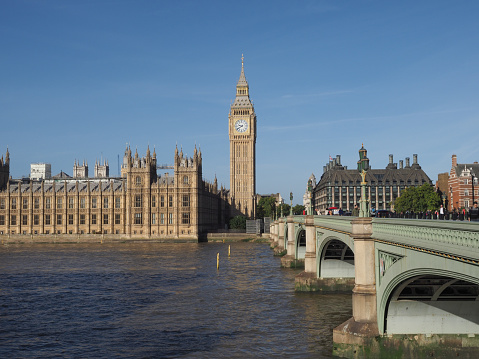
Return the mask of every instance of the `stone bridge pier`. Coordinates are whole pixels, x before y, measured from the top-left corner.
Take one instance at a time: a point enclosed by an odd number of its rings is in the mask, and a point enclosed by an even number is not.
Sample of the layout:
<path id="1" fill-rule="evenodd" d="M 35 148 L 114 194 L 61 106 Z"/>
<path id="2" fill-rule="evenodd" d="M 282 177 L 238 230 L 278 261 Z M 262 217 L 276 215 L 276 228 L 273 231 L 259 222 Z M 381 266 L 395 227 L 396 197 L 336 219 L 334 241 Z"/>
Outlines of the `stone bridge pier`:
<path id="1" fill-rule="evenodd" d="M 335 347 L 353 347 L 356 345 L 363 345 L 366 340 L 379 336 L 377 321 L 376 293 L 375 272 L 375 252 L 374 241 L 371 237 L 372 233 L 372 218 L 358 218 L 352 220 L 352 237 L 354 241 L 355 253 L 355 285 L 353 290 L 352 299 L 353 317 L 333 330 L 333 340 Z"/>
<path id="2" fill-rule="evenodd" d="M 272 241 L 271 246 L 274 250 L 274 254 L 277 255 L 283 255 L 285 250 L 285 240 L 284 233 L 285 231 L 284 218 L 280 218 L 276 220 L 275 220 L 272 226 L 271 225 Z"/>
<path id="3" fill-rule="evenodd" d="M 307 215 L 304 219 L 306 242 L 306 252 L 304 258 L 304 271 L 295 277 L 295 291 L 302 291 L 337 292 L 351 292 L 354 286 L 354 278 L 347 275 L 347 269 L 344 269 L 350 264 L 337 260 L 329 260 L 326 255 L 330 249 L 332 243 L 345 238 L 349 238 L 349 234 L 343 231 L 333 232 L 329 229 L 327 230 L 316 225 L 314 215 Z M 343 256 L 349 248 L 343 241 L 341 251 Z M 342 223 L 350 226 L 350 219 Z M 328 263 L 335 263 L 329 267 Z"/>
<path id="4" fill-rule="evenodd" d="M 338 357 L 355 358 L 447 358 L 457 357 L 473 359 L 479 358 L 479 225 L 475 223 L 463 223 L 423 220 L 321 216 L 307 216 L 281 218 L 283 228 L 277 232 L 282 235 L 287 252 L 281 264 L 304 261 L 304 271 L 295 277 L 295 289 L 299 291 L 318 291 L 322 292 L 349 291 L 352 295 L 352 317 L 333 330 L 333 354 Z"/>

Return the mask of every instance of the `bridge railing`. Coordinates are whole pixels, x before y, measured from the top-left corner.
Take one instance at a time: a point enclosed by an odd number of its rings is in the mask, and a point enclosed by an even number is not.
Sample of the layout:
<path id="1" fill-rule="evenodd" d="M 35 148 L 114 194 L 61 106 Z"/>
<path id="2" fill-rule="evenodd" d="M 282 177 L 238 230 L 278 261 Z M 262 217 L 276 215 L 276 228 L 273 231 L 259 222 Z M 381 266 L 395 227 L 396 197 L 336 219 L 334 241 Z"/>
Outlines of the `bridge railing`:
<path id="1" fill-rule="evenodd" d="M 314 226 L 330 229 L 344 233 L 351 233 L 352 226 L 351 225 L 351 221 L 356 217 L 344 216 L 333 216 L 316 215 L 314 218 Z"/>
<path id="2" fill-rule="evenodd" d="M 460 222 L 438 221 L 422 220 L 378 218 L 373 218 L 372 223 L 373 230 L 372 237 L 377 240 L 381 240 L 407 246 L 412 246 L 422 250 L 429 250 L 475 260 L 479 260 L 479 224 L 472 222 Z"/>
<path id="3" fill-rule="evenodd" d="M 346 233 L 351 233 L 351 222 L 354 217 L 346 216 L 336 216 L 314 215 L 314 224 L 316 227 L 320 227 Z M 294 215 L 293 218 L 293 222 L 297 224 L 304 224 L 306 216 L 302 215 Z M 281 220 L 285 221 L 286 217 L 282 217 Z"/>

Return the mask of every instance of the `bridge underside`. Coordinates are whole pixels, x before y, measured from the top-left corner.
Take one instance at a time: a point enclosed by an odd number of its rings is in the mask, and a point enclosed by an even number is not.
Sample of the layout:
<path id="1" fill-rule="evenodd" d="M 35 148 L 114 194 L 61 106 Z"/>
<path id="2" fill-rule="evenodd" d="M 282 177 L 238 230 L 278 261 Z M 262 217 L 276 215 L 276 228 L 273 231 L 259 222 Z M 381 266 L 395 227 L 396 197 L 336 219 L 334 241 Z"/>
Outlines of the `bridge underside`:
<path id="1" fill-rule="evenodd" d="M 316 273 L 308 273 L 304 272 L 298 275 L 295 280 L 295 291 L 302 291 L 337 292 L 350 292 L 354 287 L 355 270 L 354 265 L 354 254 L 350 247 L 342 241 L 337 239 L 326 239 L 323 245 L 318 245 L 318 251 L 322 252 L 316 256 L 320 259 L 318 264 Z"/>
<path id="2" fill-rule="evenodd" d="M 393 293 L 387 309 L 387 313 L 385 321 L 385 331 L 389 334 L 470 334 L 479 333 L 479 285 L 462 280 L 432 275 L 422 275 L 410 279 L 402 283 Z"/>
<path id="3" fill-rule="evenodd" d="M 319 278 L 355 278 L 354 258 L 354 254 L 350 248 L 344 243 L 338 240 L 330 240 L 324 249 L 321 258 L 319 274 Z"/>

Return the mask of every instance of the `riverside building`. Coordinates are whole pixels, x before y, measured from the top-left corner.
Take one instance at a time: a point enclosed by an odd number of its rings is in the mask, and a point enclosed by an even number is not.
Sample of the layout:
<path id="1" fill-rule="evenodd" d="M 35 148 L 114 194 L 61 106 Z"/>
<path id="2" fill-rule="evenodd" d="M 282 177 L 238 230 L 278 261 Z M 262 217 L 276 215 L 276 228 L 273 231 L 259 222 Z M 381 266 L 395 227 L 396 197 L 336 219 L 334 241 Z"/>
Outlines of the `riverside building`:
<path id="1" fill-rule="evenodd" d="M 393 161 L 393 155 L 389 155 L 389 163 L 385 169 L 371 169 L 367 155 L 367 150 L 363 147 L 359 150 L 361 161 L 365 161 L 368 169 L 366 176 L 367 187 L 366 194 L 370 208 L 376 210 L 392 210 L 394 201 L 406 187 L 418 187 L 425 183 L 432 184 L 431 180 L 421 168 L 417 160 L 417 154 L 413 154 L 413 163 L 410 165 L 410 158 L 405 158 L 405 166 L 402 160 L 399 161 L 399 168 Z M 355 203 L 359 203 L 361 194 L 361 175 L 357 169 L 349 169 L 341 164 L 341 158 L 338 154 L 335 158 L 330 160 L 323 168 L 323 173 L 318 183 L 314 188 L 312 193 L 313 209 L 316 214 L 325 214 L 328 208 L 334 207 L 343 209 L 345 211 L 352 211 Z"/>
<path id="2" fill-rule="evenodd" d="M 140 158 L 137 151 L 133 157 L 130 148 L 126 148 L 121 169 L 121 177 L 102 177 L 88 178 L 77 175 L 88 171 L 76 171 L 77 177 L 53 180 L 14 180 L 9 178 L 10 155 L 7 149 L 6 157 L 0 160 L 0 235 L 77 235 L 100 234 L 119 237 L 160 239 L 173 238 L 187 238 L 200 239 L 208 231 L 223 227 L 226 220 L 225 214 L 228 209 L 227 191 L 223 189 L 218 190 L 216 178 L 214 183 L 205 182 L 202 177 L 202 154 L 195 148 L 193 157 L 186 157 L 182 151 L 175 150 L 173 170 L 173 175 L 158 176 L 156 154 L 155 150 L 151 155 L 149 147 L 145 156 Z M 102 175 L 106 174 L 105 169 L 97 173 Z"/>
<path id="3" fill-rule="evenodd" d="M 249 97 L 249 86 L 244 73 L 244 63 L 242 58 L 241 72 L 236 87 L 236 96 L 228 114 L 230 149 L 230 189 L 218 188 L 216 177 L 213 184 L 202 179 L 202 155 L 195 145 L 193 157 L 188 157 L 176 148 L 174 156 L 173 175 L 166 173 L 162 176 L 157 175 L 157 161 L 155 149 L 151 155 L 149 147 L 145 156 L 140 158 L 137 151 L 132 155 L 130 147 L 126 148 L 121 168 L 121 177 L 110 177 L 108 161 L 95 162 L 94 178 L 88 178 L 88 163 L 75 160 L 72 178 L 63 172 L 49 179 L 44 176 L 34 176 L 29 179 L 10 179 L 10 155 L 7 148 L 6 157 L 0 161 L 0 235 L 29 235 L 33 236 L 52 235 L 74 236 L 94 234 L 130 238 L 150 238 L 154 239 L 189 238 L 201 239 L 210 231 L 224 229 L 230 218 L 239 214 L 254 219 L 256 208 L 256 116 L 253 104 Z"/>

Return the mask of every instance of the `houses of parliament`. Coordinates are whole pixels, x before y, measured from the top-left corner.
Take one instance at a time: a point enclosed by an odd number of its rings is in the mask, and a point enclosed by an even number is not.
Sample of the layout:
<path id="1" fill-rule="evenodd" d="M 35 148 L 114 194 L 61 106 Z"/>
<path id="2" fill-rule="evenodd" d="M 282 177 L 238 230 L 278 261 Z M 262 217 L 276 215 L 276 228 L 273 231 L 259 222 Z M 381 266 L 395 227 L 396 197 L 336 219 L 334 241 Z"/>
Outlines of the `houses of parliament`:
<path id="1" fill-rule="evenodd" d="M 253 105 L 249 97 L 249 86 L 244 73 L 244 63 L 242 58 L 241 74 L 236 86 L 236 97 L 230 108 L 228 119 L 230 146 L 230 189 L 218 188 L 216 177 L 212 183 L 204 180 L 202 174 L 202 152 L 195 147 L 192 157 L 185 156 L 182 149 L 174 151 L 173 174 L 158 175 L 157 155 L 154 148 L 151 154 L 149 146 L 144 156 L 140 157 L 137 151 L 133 154 L 129 145 L 125 150 L 121 167 L 121 177 L 110 177 L 107 163 L 95 166 L 95 178 L 88 177 L 88 165 L 75 162 L 72 177 L 62 173 L 52 179 L 11 179 L 10 174 L 10 154 L 7 148 L 5 157 L 0 158 L 0 236 L 16 237 L 26 235 L 36 238 L 52 236 L 73 237 L 100 234 L 109 238 L 188 239 L 202 239 L 208 232 L 224 229 L 230 218 L 239 214 L 253 219 L 255 215 L 255 170 L 256 117 Z"/>

